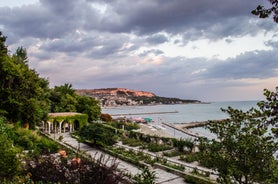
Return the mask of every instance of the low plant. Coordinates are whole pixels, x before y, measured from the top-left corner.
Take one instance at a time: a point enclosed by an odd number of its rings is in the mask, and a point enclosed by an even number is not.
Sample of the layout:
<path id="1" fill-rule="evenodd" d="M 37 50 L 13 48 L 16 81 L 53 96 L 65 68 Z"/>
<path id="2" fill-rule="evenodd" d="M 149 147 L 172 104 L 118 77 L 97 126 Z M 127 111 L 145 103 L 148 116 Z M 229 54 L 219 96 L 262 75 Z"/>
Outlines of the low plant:
<path id="1" fill-rule="evenodd" d="M 182 155 L 180 156 L 179 160 L 184 161 L 190 163 L 195 162 L 193 161 L 198 161 L 200 158 L 198 153 L 190 153 L 192 154 Z"/>
<path id="2" fill-rule="evenodd" d="M 147 145 L 149 151 L 154 152 L 158 152 L 167 150 L 172 149 L 172 147 L 167 145 L 163 145 L 152 143 L 151 143 Z"/>
<path id="3" fill-rule="evenodd" d="M 134 184 L 155 184 L 156 176 L 156 175 L 155 171 L 150 171 L 150 169 L 146 167 L 144 168 L 143 168 L 142 172 L 138 174 L 133 177 L 134 181 Z"/>
<path id="4" fill-rule="evenodd" d="M 184 171 L 185 167 L 183 165 L 179 164 L 175 164 L 167 162 L 162 162 L 161 164 L 166 166 L 180 171 Z"/>
<path id="5" fill-rule="evenodd" d="M 177 150 L 173 150 L 175 151 L 169 151 L 171 152 L 167 151 L 169 152 L 163 152 L 163 156 L 172 157 L 181 156 L 183 153 Z"/>
<path id="6" fill-rule="evenodd" d="M 122 137 L 121 139 L 123 144 L 128 145 L 133 147 L 142 146 L 143 144 L 144 143 L 139 140 L 132 138 L 128 138 Z"/>
<path id="7" fill-rule="evenodd" d="M 214 184 L 213 182 L 206 180 L 202 178 L 191 175 L 187 175 L 184 177 L 184 181 L 187 183 L 194 184 Z"/>

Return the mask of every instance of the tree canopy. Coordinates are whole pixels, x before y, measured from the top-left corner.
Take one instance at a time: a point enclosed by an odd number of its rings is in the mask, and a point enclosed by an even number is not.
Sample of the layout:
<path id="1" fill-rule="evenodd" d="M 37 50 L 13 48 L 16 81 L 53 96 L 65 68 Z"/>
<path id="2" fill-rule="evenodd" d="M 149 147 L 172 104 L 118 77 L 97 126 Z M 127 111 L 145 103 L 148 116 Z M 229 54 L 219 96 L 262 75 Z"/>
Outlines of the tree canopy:
<path id="1" fill-rule="evenodd" d="M 39 77 L 35 70 L 29 68 L 27 54 L 26 50 L 21 47 L 17 49 L 17 50 L 13 55 L 9 55 L 5 44 L 6 38 L 0 32 L 0 50 L 0 89 L 1 87 L 0 96 L 0 111 L 2 115 L 5 115 L 9 121 L 14 122 L 20 122 L 23 124 L 29 124 L 31 128 L 35 127 L 36 122 L 39 122 L 43 119 L 45 119 L 49 110 L 49 101 L 48 96 L 49 94 L 48 81 L 44 79 Z"/>
<path id="2" fill-rule="evenodd" d="M 266 100 L 258 103 L 258 109 L 253 108 L 246 112 L 229 107 L 228 109 L 222 109 L 231 117 L 221 122 L 212 122 L 208 126 L 209 130 L 217 136 L 217 139 L 211 140 L 205 139 L 201 140 L 201 163 L 218 171 L 219 173 L 219 182 L 224 183 L 230 183 L 235 180 L 239 183 L 278 183 L 278 162 L 275 158 L 275 152 L 277 155 L 278 145 L 277 140 L 275 137 L 275 127 L 277 127 L 277 117 L 278 113 L 277 109 L 278 99 L 278 87 L 275 92 L 270 92 L 269 90 L 265 90 Z"/>
<path id="3" fill-rule="evenodd" d="M 51 99 L 51 112 L 76 112 L 83 113 L 88 115 L 88 121 L 91 122 L 100 118 L 101 112 L 101 110 L 98 104 L 98 101 L 91 97 L 85 96 L 81 96 L 76 94 L 74 89 L 73 89 L 71 84 L 65 83 L 67 84 L 65 84 L 61 86 L 55 86 L 53 90 L 51 90 L 50 101 Z"/>

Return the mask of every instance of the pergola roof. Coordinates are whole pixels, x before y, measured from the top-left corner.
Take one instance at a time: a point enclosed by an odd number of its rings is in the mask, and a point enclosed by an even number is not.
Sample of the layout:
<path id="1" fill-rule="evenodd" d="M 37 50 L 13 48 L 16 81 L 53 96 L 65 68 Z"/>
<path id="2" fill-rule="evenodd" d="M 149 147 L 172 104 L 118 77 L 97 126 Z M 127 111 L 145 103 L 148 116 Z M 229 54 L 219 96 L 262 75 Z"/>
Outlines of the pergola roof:
<path id="1" fill-rule="evenodd" d="M 48 113 L 48 116 L 52 118 L 59 117 L 69 117 L 78 115 L 82 115 L 82 113 L 70 112 L 60 112 L 56 113 Z"/>
<path id="2" fill-rule="evenodd" d="M 88 120 L 88 116 L 87 114 L 72 112 L 60 112 L 58 113 L 48 113 L 48 121 L 52 122 L 56 121 L 60 122 L 62 121 L 66 121 L 70 123 L 75 123 L 73 122 L 77 120 L 83 125 L 85 125 L 86 124 Z"/>

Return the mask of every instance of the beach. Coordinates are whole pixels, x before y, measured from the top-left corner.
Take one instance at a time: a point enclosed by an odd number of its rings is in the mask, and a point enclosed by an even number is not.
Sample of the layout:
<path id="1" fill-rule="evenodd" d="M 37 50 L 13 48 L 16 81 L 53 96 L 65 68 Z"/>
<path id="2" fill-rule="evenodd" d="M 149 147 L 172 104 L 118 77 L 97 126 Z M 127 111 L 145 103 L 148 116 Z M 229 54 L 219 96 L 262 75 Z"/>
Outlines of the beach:
<path id="1" fill-rule="evenodd" d="M 163 137 L 169 137 L 174 138 L 174 136 L 167 131 L 165 127 L 164 128 L 162 124 L 160 125 L 156 123 L 154 124 L 155 123 L 150 123 L 148 124 L 139 124 L 140 128 L 140 129 L 136 131 L 139 132 L 140 132 L 144 134 L 156 136 Z"/>

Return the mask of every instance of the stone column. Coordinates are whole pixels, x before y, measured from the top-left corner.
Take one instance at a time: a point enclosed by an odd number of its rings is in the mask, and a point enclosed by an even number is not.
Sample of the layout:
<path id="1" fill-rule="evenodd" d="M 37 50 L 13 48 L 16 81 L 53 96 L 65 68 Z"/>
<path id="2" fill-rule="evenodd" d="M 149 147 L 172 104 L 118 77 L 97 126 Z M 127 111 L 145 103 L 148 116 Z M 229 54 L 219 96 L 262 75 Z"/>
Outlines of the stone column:
<path id="1" fill-rule="evenodd" d="M 63 120 L 60 122 L 59 123 L 59 133 L 61 133 Z"/>
<path id="2" fill-rule="evenodd" d="M 48 131 L 49 135 L 51 133 L 51 129 L 50 126 L 51 128 L 51 123 L 49 121 L 48 124 Z"/>

